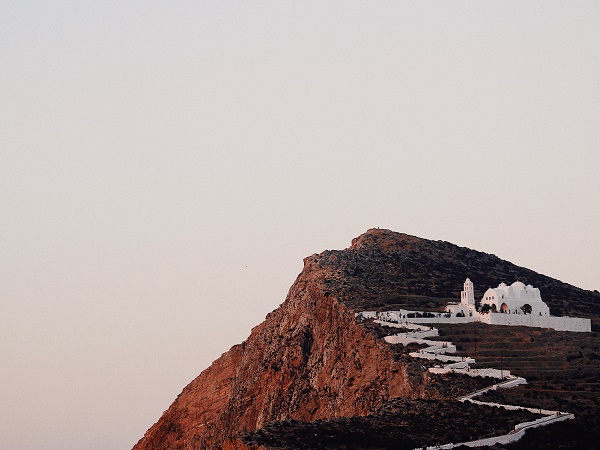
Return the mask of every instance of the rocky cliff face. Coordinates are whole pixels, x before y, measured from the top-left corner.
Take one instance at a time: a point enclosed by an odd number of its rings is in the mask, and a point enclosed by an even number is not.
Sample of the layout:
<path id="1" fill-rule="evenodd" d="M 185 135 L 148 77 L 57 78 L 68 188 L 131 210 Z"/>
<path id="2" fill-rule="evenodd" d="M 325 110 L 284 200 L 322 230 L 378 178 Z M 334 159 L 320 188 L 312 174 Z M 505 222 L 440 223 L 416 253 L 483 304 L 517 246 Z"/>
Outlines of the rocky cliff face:
<path id="1" fill-rule="evenodd" d="M 306 258 L 304 269 L 292 287 L 285 302 L 254 329 L 247 341 L 232 348 L 189 384 L 156 424 L 151 428 L 133 449 L 245 448 L 235 437 L 241 433 L 258 429 L 265 423 L 290 419 L 311 420 L 364 415 L 390 398 L 423 395 L 423 374 L 404 364 L 394 361 L 387 346 L 355 321 L 354 313 L 338 299 L 328 295 L 324 282 L 332 273 L 330 268 L 319 265 L 319 256 Z"/>
<path id="2" fill-rule="evenodd" d="M 584 299 L 579 303 L 590 309 L 600 306 L 600 295 L 572 287 L 501 260 L 494 256 L 455 246 L 445 242 L 430 241 L 385 230 L 371 230 L 354 240 L 350 248 L 342 251 L 328 251 L 306 258 L 304 268 L 293 285 L 284 303 L 255 328 L 245 342 L 230 349 L 187 386 L 171 406 L 136 445 L 135 450 L 218 448 L 247 449 L 239 438 L 239 434 L 257 430 L 267 423 L 292 419 L 307 421 L 366 415 L 394 398 L 419 398 L 439 396 L 427 374 L 420 365 L 393 355 L 389 347 L 366 326 L 356 323 L 354 311 L 392 305 L 436 306 L 457 298 L 466 276 L 487 286 L 517 278 L 540 287 L 546 300 L 545 286 L 553 286 L 569 298 Z M 554 306 L 561 306 L 556 298 Z"/>

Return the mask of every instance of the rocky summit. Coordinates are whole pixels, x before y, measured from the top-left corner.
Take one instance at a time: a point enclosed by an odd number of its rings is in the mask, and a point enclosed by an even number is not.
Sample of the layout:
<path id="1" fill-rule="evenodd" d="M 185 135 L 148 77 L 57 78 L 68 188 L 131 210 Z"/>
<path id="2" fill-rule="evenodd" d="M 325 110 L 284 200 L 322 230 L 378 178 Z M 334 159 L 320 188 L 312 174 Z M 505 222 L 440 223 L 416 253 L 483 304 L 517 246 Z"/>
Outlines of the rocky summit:
<path id="1" fill-rule="evenodd" d="M 432 241 L 386 230 L 372 229 L 354 240 L 348 249 L 312 255 L 304 260 L 304 268 L 292 286 L 285 301 L 253 330 L 246 341 L 231 348 L 191 382 L 135 446 L 135 450 L 165 449 L 332 448 L 409 448 L 490 435 L 521 421 L 523 412 L 488 412 L 500 426 L 489 426 L 489 421 L 476 420 L 487 416 L 481 409 L 454 401 L 457 396 L 480 388 L 485 380 L 451 374 L 437 376 L 427 370 L 429 366 L 407 356 L 412 349 L 386 343 L 382 338 L 388 331 L 371 321 L 357 321 L 355 313 L 365 310 L 411 308 L 435 311 L 458 298 L 466 275 L 475 281 L 477 294 L 501 281 L 521 280 L 539 287 L 553 312 L 592 318 L 595 329 L 600 313 L 600 293 L 580 289 L 502 260 L 495 256 L 440 241 Z M 472 421 L 462 420 L 460 430 L 456 428 L 456 416 L 473 417 Z M 308 430 L 312 433 L 310 440 L 299 437 Z M 599 341 L 592 339 L 589 345 L 594 346 Z M 342 440 L 331 438 L 337 434 Z"/>

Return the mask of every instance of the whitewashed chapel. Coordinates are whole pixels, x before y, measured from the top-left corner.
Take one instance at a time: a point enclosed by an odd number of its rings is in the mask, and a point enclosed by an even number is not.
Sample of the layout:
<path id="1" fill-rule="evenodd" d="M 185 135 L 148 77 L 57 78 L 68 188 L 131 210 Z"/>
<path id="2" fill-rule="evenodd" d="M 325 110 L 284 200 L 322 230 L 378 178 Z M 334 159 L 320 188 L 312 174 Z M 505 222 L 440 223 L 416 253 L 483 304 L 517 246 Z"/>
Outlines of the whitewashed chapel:
<path id="1" fill-rule="evenodd" d="M 489 306 L 489 310 L 493 312 L 497 312 L 513 314 L 531 314 L 541 316 L 549 316 L 550 312 L 548 306 L 542 301 L 541 297 L 540 290 L 530 285 L 526 285 L 518 280 L 509 286 L 502 282 L 497 288 L 491 288 L 486 291 L 481 301 L 482 307 Z"/>
<path id="2" fill-rule="evenodd" d="M 521 325 L 548 328 L 564 331 L 574 331 L 587 332 L 591 331 L 591 323 L 590 319 L 551 316 L 549 308 L 546 303 L 542 301 L 540 290 L 530 285 L 526 285 L 518 280 L 509 286 L 502 282 L 497 288 L 489 288 L 481 300 L 481 308 L 477 310 L 475 302 L 473 283 L 467 277 L 461 295 L 461 303 L 449 303 L 446 308 L 447 314 L 459 320 L 476 321 L 500 325 Z"/>

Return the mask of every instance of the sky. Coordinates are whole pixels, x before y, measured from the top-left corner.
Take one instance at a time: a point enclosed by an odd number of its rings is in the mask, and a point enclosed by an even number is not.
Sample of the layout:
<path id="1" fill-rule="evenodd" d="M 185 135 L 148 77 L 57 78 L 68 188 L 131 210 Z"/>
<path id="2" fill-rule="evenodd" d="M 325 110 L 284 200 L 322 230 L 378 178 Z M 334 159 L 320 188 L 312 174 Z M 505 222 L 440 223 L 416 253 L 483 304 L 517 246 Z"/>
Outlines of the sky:
<path id="1" fill-rule="evenodd" d="M 130 449 L 191 380 L 229 347 L 240 342 L 283 300 L 307 256 L 328 249 L 343 249 L 368 228 L 380 227 L 481 250 L 584 289 L 600 289 L 600 57 L 600 3 L 593 1 L 559 2 L 307 1 L 26 1 L 4 0 L 0 6 L 0 445 L 15 450 Z"/>

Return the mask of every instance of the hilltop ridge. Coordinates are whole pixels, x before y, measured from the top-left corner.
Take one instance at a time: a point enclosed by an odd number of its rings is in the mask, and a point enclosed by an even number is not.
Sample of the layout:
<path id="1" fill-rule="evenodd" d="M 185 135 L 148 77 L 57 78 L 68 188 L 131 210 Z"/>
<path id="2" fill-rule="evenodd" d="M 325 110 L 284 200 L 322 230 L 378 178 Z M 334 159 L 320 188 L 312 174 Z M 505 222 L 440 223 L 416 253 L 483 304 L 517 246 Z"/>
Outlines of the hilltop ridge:
<path id="1" fill-rule="evenodd" d="M 331 250 L 312 256 L 320 265 L 332 268 L 334 276 L 326 280 L 327 290 L 352 308 L 364 309 L 396 305 L 421 308 L 438 308 L 450 301 L 460 300 L 460 291 L 465 278 L 469 277 L 474 283 L 476 298 L 480 298 L 488 287 L 496 286 L 503 281 L 509 284 L 517 280 L 540 288 L 544 301 L 550 306 L 553 315 L 566 315 L 595 318 L 600 316 L 600 293 L 579 288 L 501 259 L 494 255 L 455 245 L 448 242 L 424 239 L 384 229 L 371 229 L 351 241 L 352 245 L 344 250 Z"/>

